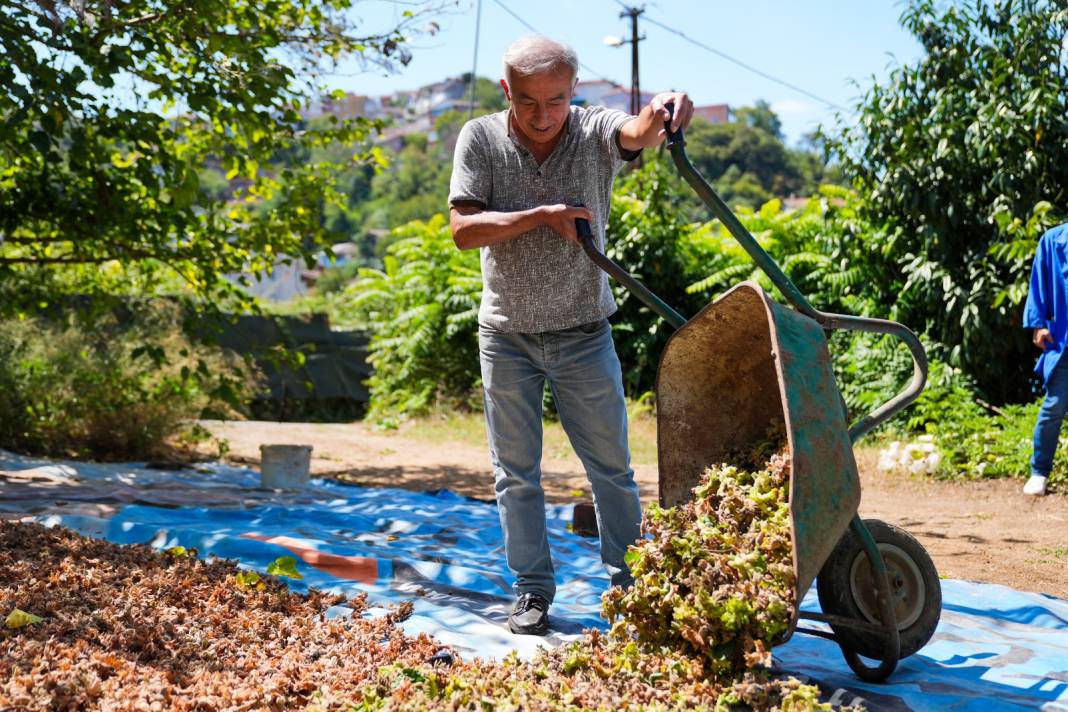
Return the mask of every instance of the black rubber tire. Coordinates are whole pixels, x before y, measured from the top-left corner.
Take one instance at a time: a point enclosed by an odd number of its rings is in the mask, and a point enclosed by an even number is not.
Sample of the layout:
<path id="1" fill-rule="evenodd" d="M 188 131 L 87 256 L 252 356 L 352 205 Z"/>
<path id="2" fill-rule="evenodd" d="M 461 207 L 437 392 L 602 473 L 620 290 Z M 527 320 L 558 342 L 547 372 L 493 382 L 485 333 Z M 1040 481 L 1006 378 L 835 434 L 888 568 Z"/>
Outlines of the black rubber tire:
<path id="1" fill-rule="evenodd" d="M 900 639 L 900 658 L 908 657 L 922 648 L 932 637 L 940 618 L 942 603 L 940 581 L 933 561 L 919 542 L 904 530 L 876 519 L 865 519 L 864 523 L 877 543 L 886 563 L 891 591 L 894 598 Z M 859 540 L 850 528 L 842 538 L 819 573 L 817 581 L 818 600 L 824 613 L 848 617 L 877 624 L 881 622 L 875 604 L 870 564 Z M 840 645 L 868 658 L 879 659 L 883 658 L 883 641 L 856 630 L 831 624 Z"/>

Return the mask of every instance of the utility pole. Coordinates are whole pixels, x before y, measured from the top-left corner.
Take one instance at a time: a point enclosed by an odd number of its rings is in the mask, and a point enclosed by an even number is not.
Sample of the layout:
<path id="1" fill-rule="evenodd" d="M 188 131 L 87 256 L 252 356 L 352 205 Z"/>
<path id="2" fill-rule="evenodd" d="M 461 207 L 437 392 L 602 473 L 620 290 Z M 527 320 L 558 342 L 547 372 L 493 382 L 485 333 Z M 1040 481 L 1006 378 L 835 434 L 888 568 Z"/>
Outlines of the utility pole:
<path id="1" fill-rule="evenodd" d="M 641 112 L 641 101 L 639 65 L 639 48 L 638 43 L 646 37 L 639 36 L 638 23 L 638 18 L 644 11 L 644 6 L 638 7 L 626 6 L 624 11 L 620 13 L 620 18 L 629 17 L 631 22 L 631 37 L 630 41 L 632 52 L 632 72 L 630 106 L 630 113 L 635 116 Z"/>
<path id="2" fill-rule="evenodd" d="M 632 74 L 630 92 L 629 111 L 630 115 L 638 115 L 642 108 L 642 101 L 640 87 L 639 62 L 639 52 L 638 43 L 645 39 L 644 35 L 639 36 L 638 23 L 638 17 L 644 13 L 644 6 L 639 7 L 623 5 L 624 9 L 620 14 L 620 18 L 629 17 L 631 22 L 631 38 L 627 40 L 613 36 L 605 36 L 604 43 L 609 46 L 620 47 L 627 43 L 631 44 L 632 56 Z M 639 156 L 635 165 L 641 165 L 642 160 Z"/>
<path id="3" fill-rule="evenodd" d="M 469 120 L 473 118 L 475 107 L 475 95 L 477 75 L 477 67 L 478 51 L 480 32 L 480 24 L 482 4 L 482 0 L 478 0 L 477 5 L 474 47 L 470 85 Z"/>

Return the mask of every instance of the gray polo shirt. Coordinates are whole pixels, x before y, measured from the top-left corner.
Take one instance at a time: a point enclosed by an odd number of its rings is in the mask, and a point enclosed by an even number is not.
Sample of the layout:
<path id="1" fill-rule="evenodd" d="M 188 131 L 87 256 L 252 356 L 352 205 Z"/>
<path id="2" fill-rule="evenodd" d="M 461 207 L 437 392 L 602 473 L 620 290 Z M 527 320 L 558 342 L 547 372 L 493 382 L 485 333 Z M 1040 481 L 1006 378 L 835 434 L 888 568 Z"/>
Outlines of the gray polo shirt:
<path id="1" fill-rule="evenodd" d="M 619 129 L 633 116 L 600 107 L 571 107 L 564 135 L 553 152 L 540 166 L 511 133 L 508 111 L 480 117 L 464 124 L 456 144 L 449 198 L 450 205 L 475 204 L 489 211 L 514 212 L 551 204 L 583 204 L 593 213 L 592 229 L 597 246 L 603 249 L 613 179 L 625 162 L 639 154 L 623 150 L 618 142 Z M 500 244 L 481 248 L 483 291 L 479 314 L 480 324 L 508 332 L 536 333 L 564 329 L 603 319 L 617 310 L 605 273 L 588 258 L 581 248 L 543 225 Z"/>

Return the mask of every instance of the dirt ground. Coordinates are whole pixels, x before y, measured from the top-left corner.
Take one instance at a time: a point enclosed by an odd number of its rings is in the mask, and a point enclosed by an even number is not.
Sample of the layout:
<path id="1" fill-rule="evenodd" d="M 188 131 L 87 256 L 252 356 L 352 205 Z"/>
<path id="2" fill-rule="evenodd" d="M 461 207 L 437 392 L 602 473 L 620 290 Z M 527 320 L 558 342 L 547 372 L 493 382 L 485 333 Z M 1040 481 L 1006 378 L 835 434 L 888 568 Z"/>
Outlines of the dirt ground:
<path id="1" fill-rule="evenodd" d="M 1018 481 L 997 480 L 970 482 L 936 481 L 880 472 L 876 468 L 877 452 L 873 449 L 859 449 L 857 456 L 862 482 L 861 514 L 866 518 L 877 518 L 902 527 L 918 538 L 933 558 L 941 577 L 1003 584 L 1019 590 L 1039 592 L 1068 599 L 1068 496 L 1058 492 L 1043 498 L 1025 497 Z M 364 423 L 334 424 L 206 421 L 210 432 L 230 442 L 229 461 L 258 465 L 260 443 L 296 443 L 313 445 L 312 474 L 370 486 L 399 487 L 414 490 L 447 489 L 486 501 L 494 498 L 487 448 L 470 440 L 430 440 L 407 428 L 386 432 L 376 431 Z M 551 502 L 574 502 L 590 496 L 583 468 L 574 455 L 549 447 L 543 461 L 543 486 Z M 644 504 L 655 500 L 657 488 L 656 464 L 637 462 L 634 467 Z"/>

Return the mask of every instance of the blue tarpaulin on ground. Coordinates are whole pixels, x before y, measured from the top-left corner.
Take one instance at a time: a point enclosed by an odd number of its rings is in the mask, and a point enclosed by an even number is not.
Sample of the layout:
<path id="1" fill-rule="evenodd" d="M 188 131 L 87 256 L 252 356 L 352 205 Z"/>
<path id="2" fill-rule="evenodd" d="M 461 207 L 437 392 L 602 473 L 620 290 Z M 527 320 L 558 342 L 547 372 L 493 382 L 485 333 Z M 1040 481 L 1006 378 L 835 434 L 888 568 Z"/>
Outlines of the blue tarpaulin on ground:
<path id="1" fill-rule="evenodd" d="M 258 472 L 220 465 L 176 472 L 162 472 L 129 465 L 98 465 L 32 460 L 0 451 L 0 516 L 26 516 L 120 543 L 148 543 L 161 548 L 179 545 L 200 550 L 200 555 L 227 558 L 261 571 L 278 556 L 294 555 L 304 579 L 290 583 L 296 591 L 313 587 L 350 594 L 365 591 L 374 605 L 413 600 L 415 614 L 403 624 L 406 632 L 432 634 L 464 655 L 500 658 L 513 649 L 530 656 L 539 644 L 554 645 L 576 637 L 586 626 L 606 627 L 599 614 L 600 596 L 609 583 L 599 561 L 597 541 L 570 534 L 571 505 L 547 506 L 549 532 L 559 586 L 551 617 L 553 632 L 547 639 L 510 635 L 505 624 L 512 599 L 495 505 L 447 492 L 418 493 L 395 489 L 375 489 L 318 480 L 297 494 L 258 490 Z M 994 585 L 948 580 L 943 582 L 943 614 L 934 639 L 917 654 L 902 661 L 888 684 L 864 684 L 849 670 L 834 642 L 800 633 L 774 651 L 777 668 L 818 683 L 836 703 L 853 703 L 860 697 L 871 710 L 1068 710 L 1068 601 Z M 802 608 L 819 610 L 814 591 L 809 591 Z M 343 616 L 349 611 L 339 607 L 332 613 Z"/>

